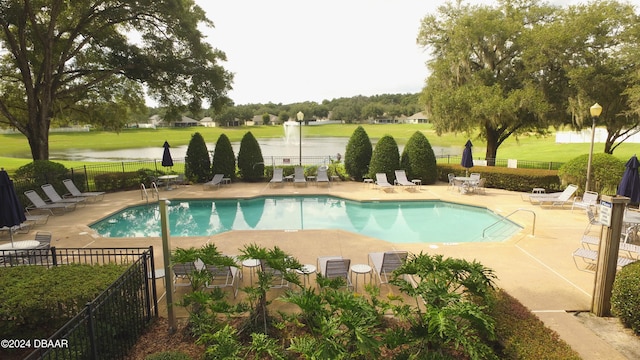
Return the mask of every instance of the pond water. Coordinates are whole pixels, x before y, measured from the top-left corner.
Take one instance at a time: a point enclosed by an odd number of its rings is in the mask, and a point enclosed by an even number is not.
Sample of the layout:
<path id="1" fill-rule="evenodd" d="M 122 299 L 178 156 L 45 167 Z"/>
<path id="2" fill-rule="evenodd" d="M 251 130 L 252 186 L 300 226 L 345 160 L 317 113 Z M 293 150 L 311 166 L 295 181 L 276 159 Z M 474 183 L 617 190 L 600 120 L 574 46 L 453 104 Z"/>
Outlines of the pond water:
<path id="1" fill-rule="evenodd" d="M 152 147 L 103 151 L 98 151 L 86 149 L 68 149 L 61 151 L 50 151 L 50 160 L 64 160 L 94 162 L 119 161 L 158 160 L 162 158 L 163 150 L 162 145 L 163 141 L 159 141 L 159 147 Z M 335 156 L 339 153 L 344 155 L 349 137 L 324 137 L 322 138 L 302 138 L 302 157 L 312 157 Z M 297 139 L 288 142 L 284 138 L 257 139 L 264 158 L 283 156 L 297 157 L 300 151 Z M 433 147 L 436 156 L 447 155 L 458 155 L 462 153 L 462 147 L 453 147 L 449 148 L 439 147 Z M 171 154 L 174 159 L 184 159 L 187 149 L 187 145 L 171 147 Z M 233 142 L 232 146 L 236 155 L 239 153 L 240 142 Z M 215 148 L 215 143 L 207 143 L 207 148 L 212 152 Z M 405 145 L 399 145 L 399 152 L 403 151 Z"/>

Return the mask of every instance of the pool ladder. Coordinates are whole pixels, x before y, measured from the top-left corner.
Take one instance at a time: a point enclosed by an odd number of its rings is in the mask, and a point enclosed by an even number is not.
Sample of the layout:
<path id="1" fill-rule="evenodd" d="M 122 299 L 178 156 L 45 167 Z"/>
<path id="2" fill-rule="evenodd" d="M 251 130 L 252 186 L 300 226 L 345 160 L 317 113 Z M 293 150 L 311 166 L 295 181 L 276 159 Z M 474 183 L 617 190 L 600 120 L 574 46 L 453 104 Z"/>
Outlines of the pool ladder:
<path id="1" fill-rule="evenodd" d="M 485 238 L 486 231 L 496 225 L 506 220 L 512 215 L 520 211 L 529 212 L 533 215 L 532 234 L 530 235 L 534 236 L 535 234 L 536 214 L 533 210 L 521 208 L 519 208 L 512 212 L 506 216 L 502 217 L 501 219 L 486 227 L 483 231 L 482 237 Z"/>
<path id="2" fill-rule="evenodd" d="M 148 194 L 146 187 L 142 182 L 140 187 L 141 191 L 141 199 L 144 200 L 146 199 L 147 204 L 149 203 L 149 199 Z M 157 186 L 155 182 L 151 182 L 151 187 L 153 190 L 152 196 L 158 198 L 159 200 L 159 194 Z"/>

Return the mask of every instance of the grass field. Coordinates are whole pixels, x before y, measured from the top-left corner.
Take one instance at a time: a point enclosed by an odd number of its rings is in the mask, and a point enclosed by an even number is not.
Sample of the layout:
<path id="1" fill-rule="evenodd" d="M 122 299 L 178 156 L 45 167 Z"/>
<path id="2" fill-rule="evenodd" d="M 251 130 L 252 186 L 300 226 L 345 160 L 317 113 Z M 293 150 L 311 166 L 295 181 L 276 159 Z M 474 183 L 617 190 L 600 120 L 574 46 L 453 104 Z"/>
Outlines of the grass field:
<path id="1" fill-rule="evenodd" d="M 161 147 L 165 139 L 173 146 L 188 145 L 193 133 L 200 132 L 207 143 L 215 143 L 220 134 L 224 133 L 233 142 L 239 142 L 248 130 L 257 138 L 266 138 L 283 137 L 284 133 L 282 126 L 255 126 L 251 127 L 217 128 L 203 128 L 126 129 L 118 133 L 97 131 L 85 133 L 50 133 L 50 150 L 78 149 L 107 150 L 126 149 L 146 147 Z M 521 160 L 565 162 L 575 157 L 589 152 L 589 144 L 555 144 L 555 134 L 546 137 L 528 136 L 513 137 L 504 142 L 498 149 L 498 158 L 505 159 L 509 158 Z M 423 131 L 432 146 L 448 147 L 455 146 L 462 148 L 467 139 L 471 139 L 474 144 L 474 157 L 479 158 L 484 156 L 486 143 L 475 135 L 457 134 L 450 133 L 437 136 L 430 124 L 387 124 L 383 125 L 363 125 L 371 139 L 375 140 L 385 135 L 391 135 L 400 144 L 405 144 L 414 132 Z M 3 135 L 0 138 L 0 165 L 10 172 L 31 161 L 29 145 L 26 138 L 20 134 Z M 350 124 L 333 124 L 303 127 L 303 137 L 350 137 L 358 125 Z M 613 154 L 618 157 L 625 160 L 638 151 L 638 144 L 622 144 Z M 57 161 L 69 168 L 83 165 L 87 162 L 69 161 Z M 603 152 L 604 144 L 595 143 L 594 153 Z M 159 159 L 163 152 L 159 151 Z"/>

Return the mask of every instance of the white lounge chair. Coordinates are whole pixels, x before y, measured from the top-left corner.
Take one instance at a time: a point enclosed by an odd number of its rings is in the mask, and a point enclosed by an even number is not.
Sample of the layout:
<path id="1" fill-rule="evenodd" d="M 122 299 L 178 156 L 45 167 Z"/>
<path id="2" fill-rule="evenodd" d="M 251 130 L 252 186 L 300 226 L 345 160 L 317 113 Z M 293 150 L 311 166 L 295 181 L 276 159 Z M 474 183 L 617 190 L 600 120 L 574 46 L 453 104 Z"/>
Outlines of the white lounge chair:
<path id="1" fill-rule="evenodd" d="M 595 266 L 597 262 L 598 256 L 598 251 L 582 248 L 578 248 L 573 252 L 572 256 L 577 269 L 581 271 L 592 271 Z M 618 257 L 617 262 L 617 267 L 623 267 L 636 261 L 636 259 L 634 259 L 623 257 Z M 576 258 L 581 258 L 587 265 L 587 267 L 583 269 L 577 264 Z"/>
<path id="2" fill-rule="evenodd" d="M 384 191 L 387 189 L 390 189 L 394 186 L 390 184 L 387 179 L 386 173 L 376 173 L 376 186 L 380 189 Z"/>
<path id="3" fill-rule="evenodd" d="M 598 200 L 599 194 L 596 192 L 589 191 L 585 191 L 585 192 L 581 198 L 576 198 L 573 203 L 571 208 L 572 210 L 576 207 L 586 209 L 591 209 L 591 208 L 596 206 Z"/>
<path id="4" fill-rule="evenodd" d="M 343 278 L 345 279 L 348 288 L 352 287 L 349 275 L 350 264 L 351 260 L 350 259 L 346 259 L 341 256 L 326 256 L 324 257 L 318 257 L 317 262 L 318 264 L 319 274 L 328 279 Z"/>
<path id="5" fill-rule="evenodd" d="M 283 168 L 275 168 L 273 172 L 273 175 L 271 180 L 270 181 L 270 185 L 272 186 L 278 184 L 282 184 L 283 182 Z"/>
<path id="6" fill-rule="evenodd" d="M 563 206 L 571 199 L 578 188 L 576 185 L 571 184 L 567 186 L 567 187 L 564 191 L 560 193 L 544 194 L 533 194 L 529 195 L 529 199 L 531 203 L 536 204 L 542 205 Z"/>
<path id="7" fill-rule="evenodd" d="M 239 268 L 232 266 L 228 266 L 206 265 L 207 272 L 208 270 L 212 278 L 206 284 L 206 288 L 220 288 L 231 287 L 233 290 L 234 299 L 237 295 L 238 289 L 238 284 L 240 275 Z"/>
<path id="8" fill-rule="evenodd" d="M 380 284 L 388 283 L 389 279 L 388 276 L 396 269 L 406 262 L 408 251 L 388 251 L 386 252 L 377 252 L 368 254 L 369 260 L 369 264 L 372 265 L 374 271 L 378 278 Z"/>
<path id="9" fill-rule="evenodd" d="M 403 186 L 407 186 L 411 187 L 416 185 L 415 184 L 407 179 L 407 178 L 405 170 L 395 170 L 395 174 L 396 178 L 395 182 L 400 185 Z"/>
<path id="10" fill-rule="evenodd" d="M 211 180 L 203 184 L 203 186 L 206 190 L 207 187 L 220 187 L 221 184 L 224 177 L 224 175 L 222 174 L 215 174 Z"/>
<path id="11" fill-rule="evenodd" d="M 317 172 L 317 176 L 316 180 L 317 184 L 324 183 L 325 183 L 328 185 L 330 185 L 330 179 L 329 179 L 326 167 L 322 166 L 324 167 L 319 167 Z"/>
<path id="12" fill-rule="evenodd" d="M 297 184 L 304 184 L 306 187 L 306 180 L 303 167 L 298 166 L 294 168 L 294 185 Z"/>
<path id="13" fill-rule="evenodd" d="M 87 198 L 83 197 L 73 198 L 62 198 L 51 184 L 45 184 L 41 186 L 41 187 L 45 194 L 49 199 L 53 203 L 72 203 L 85 205 Z"/>
<path id="14" fill-rule="evenodd" d="M 42 199 L 38 193 L 33 190 L 29 190 L 24 192 L 25 196 L 29 199 L 32 205 L 27 206 L 26 210 L 44 210 L 48 211 L 52 215 L 54 215 L 54 209 L 65 211 L 70 211 L 75 209 L 77 203 L 47 203 Z"/>
<path id="15" fill-rule="evenodd" d="M 63 183 L 69 192 L 69 195 L 73 197 L 85 197 L 89 199 L 93 199 L 95 201 L 102 200 L 104 196 L 105 192 L 81 192 L 76 186 L 71 179 L 64 179 Z M 67 197 L 66 193 L 63 197 Z"/>

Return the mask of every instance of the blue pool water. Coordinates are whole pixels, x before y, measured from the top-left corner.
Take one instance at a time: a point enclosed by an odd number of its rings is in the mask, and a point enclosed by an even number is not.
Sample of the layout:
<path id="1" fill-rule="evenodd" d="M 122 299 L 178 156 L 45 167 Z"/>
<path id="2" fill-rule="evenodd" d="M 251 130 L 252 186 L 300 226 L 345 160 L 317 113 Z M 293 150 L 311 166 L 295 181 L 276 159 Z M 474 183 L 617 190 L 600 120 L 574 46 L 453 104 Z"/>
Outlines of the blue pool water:
<path id="1" fill-rule="evenodd" d="M 483 230 L 503 218 L 487 209 L 439 201 L 400 201 L 362 202 L 327 196 L 299 196 L 285 197 L 274 196 L 245 199 L 171 200 L 168 210 L 170 233 L 172 237 L 212 235 L 232 230 L 279 230 L 340 229 L 395 243 L 448 243 L 490 241 L 502 241 L 519 231 L 521 227 L 510 221 L 506 220 L 491 228 L 483 239 Z M 159 208 L 156 204 L 129 207 L 89 226 L 103 237 L 154 237 L 161 236 Z"/>

